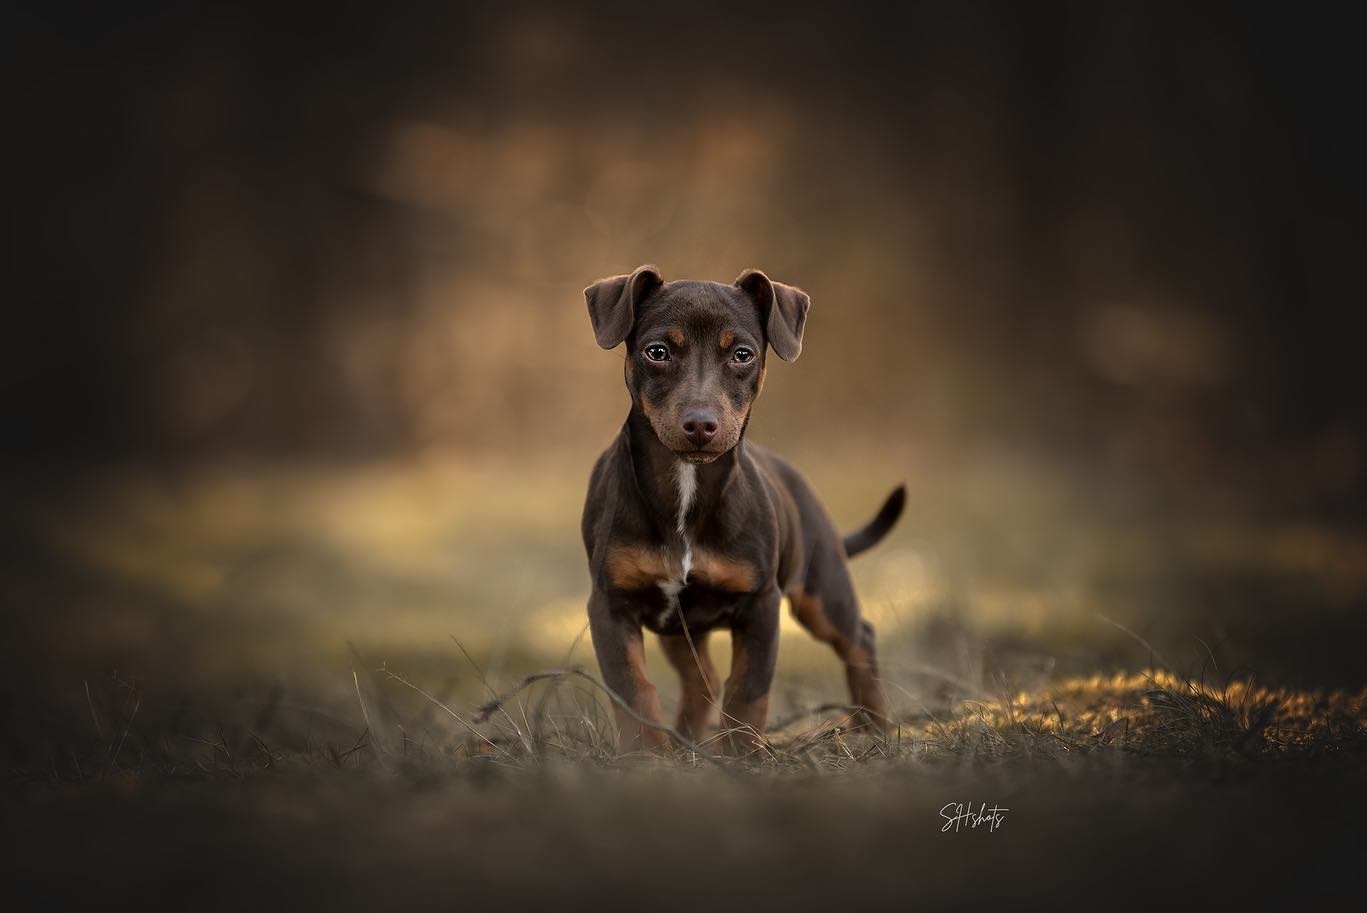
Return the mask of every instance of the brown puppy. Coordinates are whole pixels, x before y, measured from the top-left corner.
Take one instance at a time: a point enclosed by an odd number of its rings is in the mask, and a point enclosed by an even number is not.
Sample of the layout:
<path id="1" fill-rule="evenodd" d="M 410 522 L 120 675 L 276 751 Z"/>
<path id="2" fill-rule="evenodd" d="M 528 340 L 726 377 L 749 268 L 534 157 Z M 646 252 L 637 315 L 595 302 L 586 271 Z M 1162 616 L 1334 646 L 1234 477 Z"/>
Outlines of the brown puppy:
<path id="1" fill-rule="evenodd" d="M 588 609 L 592 638 L 604 680 L 633 711 L 616 708 L 620 750 L 662 746 L 668 737 L 638 720 L 661 721 L 659 698 L 645 671 L 642 628 L 658 633 L 665 655 L 681 677 L 683 693 L 676 729 L 694 740 L 713 722 L 717 705 L 733 748 L 750 745 L 764 733 L 778 644 L 780 601 L 785 594 L 798 621 L 820 640 L 832 646 L 845 664 L 851 700 L 874 725 L 887 725 L 887 701 L 877 675 L 874 629 L 862 619 L 845 560 L 875 544 L 892 528 L 904 507 L 904 488 L 895 490 L 870 524 L 842 540 L 802 475 L 777 456 L 743 439 L 752 403 L 764 385 L 766 345 L 787 362 L 799 356 L 810 298 L 801 290 L 769 280 L 761 271 L 748 270 L 732 285 L 701 281 L 664 282 L 655 268 L 644 265 L 631 274 L 602 280 L 584 289 L 597 344 L 608 350 L 626 341 L 625 375 L 633 406 L 620 433 L 593 468 L 581 526 L 593 584 Z M 708 655 L 708 633 L 719 627 L 731 631 L 733 654 L 730 674 L 722 690 Z"/>

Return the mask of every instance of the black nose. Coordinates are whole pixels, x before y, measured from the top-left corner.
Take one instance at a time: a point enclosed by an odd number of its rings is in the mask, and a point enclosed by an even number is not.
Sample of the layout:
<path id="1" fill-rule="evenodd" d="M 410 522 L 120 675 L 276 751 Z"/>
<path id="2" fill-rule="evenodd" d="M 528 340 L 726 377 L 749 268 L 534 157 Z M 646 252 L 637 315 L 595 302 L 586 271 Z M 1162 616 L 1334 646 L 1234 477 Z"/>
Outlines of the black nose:
<path id="1" fill-rule="evenodd" d="M 688 440 L 698 449 L 703 449 L 713 438 L 717 434 L 718 424 L 714 415 L 710 412 L 702 410 L 691 410 L 684 415 L 681 427 Z"/>

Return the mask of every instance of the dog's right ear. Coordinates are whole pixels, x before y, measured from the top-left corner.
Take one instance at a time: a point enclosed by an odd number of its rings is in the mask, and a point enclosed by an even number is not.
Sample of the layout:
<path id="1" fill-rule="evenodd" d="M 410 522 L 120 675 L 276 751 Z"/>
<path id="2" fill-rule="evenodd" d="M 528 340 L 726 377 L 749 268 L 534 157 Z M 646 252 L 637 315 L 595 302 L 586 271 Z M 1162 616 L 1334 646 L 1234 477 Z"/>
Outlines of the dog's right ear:
<path id="1" fill-rule="evenodd" d="M 663 284 L 662 277 L 654 266 L 642 265 L 631 274 L 603 279 L 583 289 L 597 344 L 604 349 L 612 349 L 626 339 L 633 326 L 637 307 L 650 293 Z"/>

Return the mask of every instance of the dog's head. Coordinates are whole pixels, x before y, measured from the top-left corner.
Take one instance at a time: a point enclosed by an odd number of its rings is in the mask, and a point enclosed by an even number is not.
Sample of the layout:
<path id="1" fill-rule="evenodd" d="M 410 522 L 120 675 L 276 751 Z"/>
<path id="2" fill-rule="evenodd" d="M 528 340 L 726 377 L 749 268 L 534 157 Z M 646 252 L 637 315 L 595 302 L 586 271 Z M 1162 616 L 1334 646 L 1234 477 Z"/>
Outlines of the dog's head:
<path id="1" fill-rule="evenodd" d="M 773 281 L 758 270 L 746 270 L 733 285 L 689 280 L 665 283 L 656 268 L 644 265 L 631 274 L 600 280 L 584 290 L 596 340 L 605 350 L 627 342 L 625 370 L 627 386 L 635 403 L 649 420 L 659 440 L 685 461 L 705 464 L 736 446 L 743 432 L 752 403 L 762 387 L 765 371 L 766 345 L 787 362 L 798 358 L 810 299 L 802 290 Z"/>

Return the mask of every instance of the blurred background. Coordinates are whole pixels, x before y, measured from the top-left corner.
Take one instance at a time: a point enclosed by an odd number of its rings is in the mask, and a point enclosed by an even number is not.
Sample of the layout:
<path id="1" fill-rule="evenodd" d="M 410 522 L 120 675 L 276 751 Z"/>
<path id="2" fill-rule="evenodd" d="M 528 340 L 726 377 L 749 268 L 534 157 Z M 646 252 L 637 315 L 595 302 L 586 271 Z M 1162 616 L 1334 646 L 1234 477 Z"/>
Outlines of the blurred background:
<path id="1" fill-rule="evenodd" d="M 3 340 L 5 680 L 11 718 L 86 699 L 83 681 L 134 678 L 151 694 L 349 694 L 353 666 L 388 664 L 445 696 L 474 685 L 454 636 L 497 685 L 530 668 L 593 659 L 582 634 L 587 578 L 577 527 L 588 470 L 627 412 L 620 355 L 594 346 L 580 290 L 592 280 L 652 262 L 669 278 L 731 279 L 748 266 L 809 291 L 813 304 L 802 361 L 773 369 L 750 430 L 803 467 L 843 529 L 864 522 L 894 483 L 909 484 L 908 514 L 891 539 L 854 566 L 868 614 L 883 631 L 886 674 L 906 707 L 999 681 L 1146 665 L 1151 647 L 1170 661 L 1304 684 L 1361 686 L 1367 558 L 1360 306 L 1364 148 L 1353 132 L 1362 81 L 1349 5 L 1154 4 L 868 4 L 809 12 L 789 4 L 562 7 L 515 2 L 307 13 L 224 5 L 215 10 L 29 9 L 12 16 L 8 186 L 11 317 Z M 793 702 L 840 698 L 836 660 L 789 629 L 778 675 Z"/>

